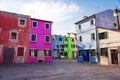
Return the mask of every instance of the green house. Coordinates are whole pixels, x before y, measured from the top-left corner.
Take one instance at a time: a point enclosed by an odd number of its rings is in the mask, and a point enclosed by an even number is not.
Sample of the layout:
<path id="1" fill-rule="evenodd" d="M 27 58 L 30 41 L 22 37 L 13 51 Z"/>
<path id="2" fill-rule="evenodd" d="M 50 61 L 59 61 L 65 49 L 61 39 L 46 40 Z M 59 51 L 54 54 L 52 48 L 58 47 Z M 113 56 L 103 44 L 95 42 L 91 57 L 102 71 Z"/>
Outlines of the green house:
<path id="1" fill-rule="evenodd" d="M 74 33 L 68 33 L 68 36 L 65 36 L 64 39 L 64 57 L 70 59 L 76 59 L 77 48 L 76 47 L 76 34 Z"/>

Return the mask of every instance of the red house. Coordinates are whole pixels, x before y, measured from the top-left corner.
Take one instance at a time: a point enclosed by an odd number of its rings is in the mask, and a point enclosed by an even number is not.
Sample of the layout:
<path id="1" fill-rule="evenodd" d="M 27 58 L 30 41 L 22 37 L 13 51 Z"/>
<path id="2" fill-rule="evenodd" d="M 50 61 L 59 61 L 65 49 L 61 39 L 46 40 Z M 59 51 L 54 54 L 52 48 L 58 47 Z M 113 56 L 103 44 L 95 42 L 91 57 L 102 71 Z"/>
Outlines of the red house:
<path id="1" fill-rule="evenodd" d="M 29 44 L 29 36 L 30 20 L 30 16 L 26 15 L 18 14 L 9 12 L 1 11 L 0 12 L 0 61 L 1 65 L 3 63 L 26 63 L 28 62 Z"/>

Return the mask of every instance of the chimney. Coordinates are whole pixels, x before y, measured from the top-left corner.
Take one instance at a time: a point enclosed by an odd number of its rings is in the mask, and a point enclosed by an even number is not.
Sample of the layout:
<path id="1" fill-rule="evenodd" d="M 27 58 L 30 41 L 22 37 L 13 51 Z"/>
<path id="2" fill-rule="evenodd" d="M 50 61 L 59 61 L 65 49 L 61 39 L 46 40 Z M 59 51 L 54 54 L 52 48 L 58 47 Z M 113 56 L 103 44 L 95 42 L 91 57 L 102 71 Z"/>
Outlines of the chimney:
<path id="1" fill-rule="evenodd" d="M 84 16 L 83 19 L 86 19 L 87 17 L 88 16 Z"/>

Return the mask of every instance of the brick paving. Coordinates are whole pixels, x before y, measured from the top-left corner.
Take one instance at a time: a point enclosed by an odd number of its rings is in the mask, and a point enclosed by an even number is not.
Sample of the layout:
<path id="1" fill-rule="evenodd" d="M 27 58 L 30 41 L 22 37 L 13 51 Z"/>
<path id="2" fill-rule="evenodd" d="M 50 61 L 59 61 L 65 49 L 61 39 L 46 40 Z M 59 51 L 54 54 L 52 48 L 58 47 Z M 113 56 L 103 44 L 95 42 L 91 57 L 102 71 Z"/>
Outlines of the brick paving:
<path id="1" fill-rule="evenodd" d="M 0 64 L 0 80 L 120 80 L 120 66 L 102 66 L 94 64 L 84 63 L 77 63 L 77 61 L 75 60 L 55 60 L 51 63 L 40 63 L 34 64 L 36 63 L 28 64 Z"/>

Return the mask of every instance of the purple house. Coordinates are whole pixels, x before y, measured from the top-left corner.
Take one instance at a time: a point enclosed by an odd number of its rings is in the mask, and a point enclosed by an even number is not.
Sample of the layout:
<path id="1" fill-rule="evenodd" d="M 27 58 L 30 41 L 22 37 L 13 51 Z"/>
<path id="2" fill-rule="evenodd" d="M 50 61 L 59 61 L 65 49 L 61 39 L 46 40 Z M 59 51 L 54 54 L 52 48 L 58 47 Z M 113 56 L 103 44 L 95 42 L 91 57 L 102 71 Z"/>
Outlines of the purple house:
<path id="1" fill-rule="evenodd" d="M 29 53 L 30 51 L 29 58 L 29 63 L 44 62 L 52 62 L 52 34 L 51 36 L 52 24 L 54 22 L 50 21 L 43 20 L 31 18 L 30 25 L 30 38 L 29 51 L 30 49 Z"/>

